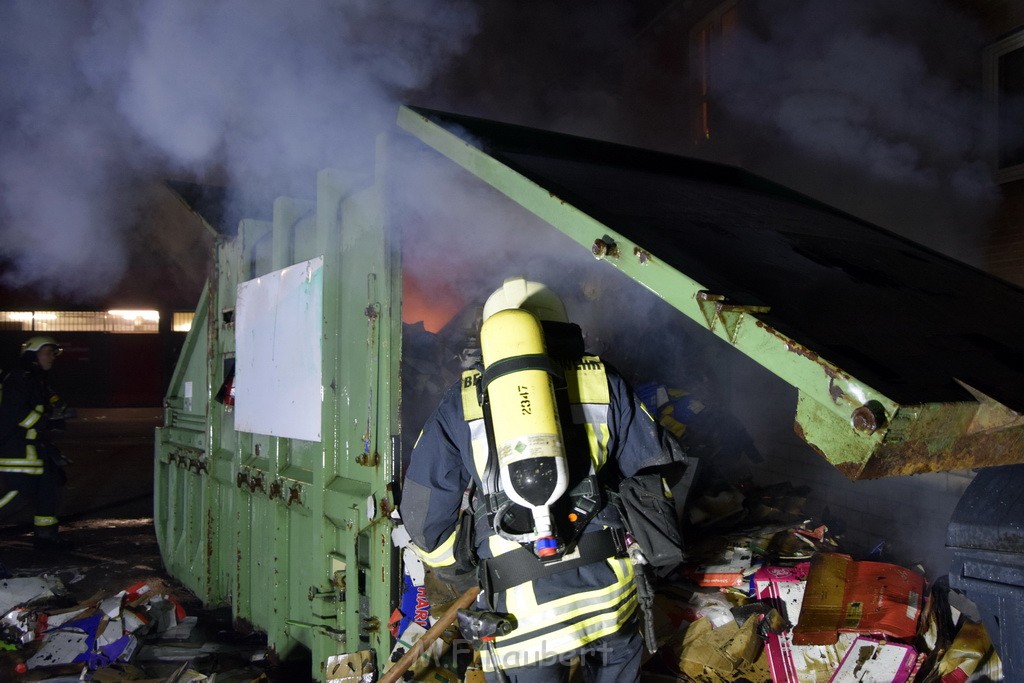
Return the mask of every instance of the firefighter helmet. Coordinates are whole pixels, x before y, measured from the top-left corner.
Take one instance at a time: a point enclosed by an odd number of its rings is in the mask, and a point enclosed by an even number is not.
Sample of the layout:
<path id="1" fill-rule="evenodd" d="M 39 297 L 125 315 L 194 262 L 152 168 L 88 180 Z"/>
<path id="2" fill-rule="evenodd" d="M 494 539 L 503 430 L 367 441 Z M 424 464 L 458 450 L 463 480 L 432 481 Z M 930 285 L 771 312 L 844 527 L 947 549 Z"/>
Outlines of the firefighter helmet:
<path id="1" fill-rule="evenodd" d="M 56 340 L 48 336 L 33 336 L 24 342 L 21 346 L 21 353 L 33 352 L 37 352 L 45 346 L 52 346 L 56 349 L 54 355 L 59 355 L 62 351 L 62 347 L 58 344 Z"/>
<path id="2" fill-rule="evenodd" d="M 534 314 L 540 321 L 569 322 L 564 305 L 560 298 L 544 284 L 527 280 L 522 277 L 507 278 L 501 287 L 494 291 L 485 302 L 483 310 L 483 321 L 500 311 L 510 309 L 521 308 Z"/>

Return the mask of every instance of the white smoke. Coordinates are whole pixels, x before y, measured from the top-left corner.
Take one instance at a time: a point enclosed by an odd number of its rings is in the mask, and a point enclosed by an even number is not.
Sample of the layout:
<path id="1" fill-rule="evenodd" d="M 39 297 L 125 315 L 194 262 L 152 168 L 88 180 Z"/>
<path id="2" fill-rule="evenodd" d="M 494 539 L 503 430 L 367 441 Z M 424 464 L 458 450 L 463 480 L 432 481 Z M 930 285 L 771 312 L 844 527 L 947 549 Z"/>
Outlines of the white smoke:
<path id="1" fill-rule="evenodd" d="M 639 31 L 659 10 L 656 2 L 594 1 L 585 7 L 457 0 L 305 0 L 300 2 L 169 0 L 64 2 L 13 0 L 0 5 L 0 70 L 6 86 L 0 109 L 0 261 L 7 285 L 31 285 L 65 293 L 97 293 L 115 281 L 127 257 L 122 234 L 135 226 L 139 188 L 170 174 L 244 189 L 256 195 L 309 194 L 314 172 L 325 166 L 369 170 L 375 135 L 392 127 L 398 104 L 409 101 L 452 111 L 686 153 L 689 142 L 683 63 L 664 62 L 657 54 L 666 43 L 687 40 L 686 27 L 666 20 L 662 31 Z M 933 246 L 953 251 L 974 239 L 996 192 L 982 154 L 981 99 L 976 87 L 979 40 L 960 16 L 939 0 L 909 3 L 749 0 L 741 6 L 762 16 L 758 31 L 741 29 L 712 78 L 716 100 L 737 122 L 727 151 L 741 149 L 736 159 L 754 170 Z"/>
<path id="2" fill-rule="evenodd" d="M 333 0 L 291 2 L 215 0 L 67 3 L 14 0 L 0 6 L 0 70 L 6 87 L 0 111 L 0 252 L 6 284 L 83 297 L 111 288 L 125 268 L 124 230 L 132 229 L 142 186 L 173 171 L 194 178 L 215 177 L 236 187 L 273 187 L 276 194 L 308 188 L 315 171 L 326 166 L 366 169 L 376 134 L 391 125 L 404 94 L 429 83 L 439 68 L 464 50 L 477 28 L 477 10 L 469 1 Z"/>

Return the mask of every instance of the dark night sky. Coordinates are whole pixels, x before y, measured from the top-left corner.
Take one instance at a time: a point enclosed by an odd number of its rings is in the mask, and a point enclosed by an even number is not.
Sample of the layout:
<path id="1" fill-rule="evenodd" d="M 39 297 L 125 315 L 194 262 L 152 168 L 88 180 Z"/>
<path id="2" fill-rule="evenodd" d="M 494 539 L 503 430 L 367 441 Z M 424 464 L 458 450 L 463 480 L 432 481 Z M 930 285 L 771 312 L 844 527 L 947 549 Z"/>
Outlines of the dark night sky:
<path id="1" fill-rule="evenodd" d="M 687 35 L 678 24 L 703 12 L 700 2 L 603 0 L 587 3 L 451 0 L 280 3 L 243 0 L 158 0 L 81 2 L 11 0 L 0 6 L 0 123 L 0 252 L 8 285 L 71 301 L 120 300 L 159 290 L 169 299 L 194 297 L 206 273 L 196 264 L 209 246 L 200 226 L 160 186 L 167 177 L 231 186 L 244 192 L 243 200 L 309 192 L 315 171 L 328 165 L 368 171 L 375 132 L 392 128 L 397 106 L 404 102 L 682 153 L 691 153 L 681 58 Z M 981 40 L 971 22 L 941 0 L 832 2 L 747 0 L 757 25 L 738 32 L 731 51 L 721 55 L 712 82 L 732 135 L 716 154 L 949 253 L 969 258 L 998 192 L 983 161 L 982 101 L 977 78 Z"/>

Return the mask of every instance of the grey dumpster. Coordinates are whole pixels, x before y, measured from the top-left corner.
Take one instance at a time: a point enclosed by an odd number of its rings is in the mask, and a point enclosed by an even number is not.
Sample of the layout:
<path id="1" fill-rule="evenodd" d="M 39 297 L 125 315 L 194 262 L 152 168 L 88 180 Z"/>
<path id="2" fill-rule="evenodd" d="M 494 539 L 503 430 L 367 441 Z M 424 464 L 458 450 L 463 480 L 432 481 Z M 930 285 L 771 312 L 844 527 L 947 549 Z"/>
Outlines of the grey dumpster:
<path id="1" fill-rule="evenodd" d="M 987 630 L 1003 662 L 1006 681 L 1024 681 L 1024 465 L 1011 465 L 982 469 L 965 491 L 952 516 L 947 535 L 947 545 L 953 553 L 950 575 L 950 585 L 966 594 L 978 607 Z"/>

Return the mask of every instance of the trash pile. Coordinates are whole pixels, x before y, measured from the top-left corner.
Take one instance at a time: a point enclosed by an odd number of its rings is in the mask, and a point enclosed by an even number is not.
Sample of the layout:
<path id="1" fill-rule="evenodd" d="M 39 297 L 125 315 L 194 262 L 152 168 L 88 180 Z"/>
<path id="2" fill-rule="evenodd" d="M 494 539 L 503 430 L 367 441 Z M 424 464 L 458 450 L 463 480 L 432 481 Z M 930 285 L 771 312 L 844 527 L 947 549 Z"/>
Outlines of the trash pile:
<path id="1" fill-rule="evenodd" d="M 757 487 L 744 475 L 744 462 L 757 463 L 761 458 L 738 422 L 707 409 L 689 394 L 655 384 L 638 387 L 638 394 L 653 407 L 662 425 L 677 437 L 691 456 L 690 468 L 698 470 L 681 514 L 687 542 L 687 560 L 663 580 L 656 603 L 658 652 L 644 665 L 645 681 L 740 681 L 784 683 L 843 683 L 866 680 L 875 683 L 961 683 L 968 680 L 1003 681 L 1000 661 L 972 602 L 949 587 L 944 577 L 928 585 L 923 567 L 907 568 L 875 556 L 855 557 L 825 523 L 806 518 L 803 511 L 810 491 L 785 482 Z"/>
<path id="2" fill-rule="evenodd" d="M 258 668 L 241 666 L 225 676 L 223 665 L 209 661 L 215 654 L 258 665 L 267 659 L 265 644 L 231 644 L 204 638 L 196 629 L 198 617 L 188 614 L 169 586 L 158 579 L 138 582 L 110 595 L 100 595 L 76 602 L 59 575 L 0 578 L 0 680 L 37 681 L 148 681 L 182 683 L 269 680 Z M 200 662 L 221 672 L 203 673 L 197 670 Z"/>
<path id="3" fill-rule="evenodd" d="M 929 586 L 922 572 L 886 562 L 858 560 L 844 553 L 825 527 L 805 521 L 789 525 L 769 524 L 725 532 L 721 529 L 697 542 L 688 561 L 668 578 L 656 601 L 659 651 L 645 664 L 645 681 L 740 681 L 784 683 L 870 681 L 876 683 L 936 682 L 961 683 L 976 675 L 991 681 L 1002 680 L 1000 660 L 969 602 L 940 581 Z"/>
<path id="4" fill-rule="evenodd" d="M 396 641 L 389 659 L 381 669 L 385 673 L 420 641 L 445 610 L 445 605 L 432 604 L 427 590 L 428 570 L 410 545 L 411 540 L 404 526 L 399 523 L 392 532 L 392 542 L 403 551 L 403 569 L 401 601 L 388 620 L 388 628 Z M 417 680 L 458 683 L 463 680 L 473 680 L 471 672 L 460 678 L 455 672 L 467 668 L 466 656 L 470 656 L 469 671 L 479 672 L 479 656 L 469 650 L 465 642 L 460 640 L 458 631 L 453 625 L 438 638 L 425 646 L 421 654 L 412 664 L 400 680 Z M 432 597 L 437 601 L 438 595 L 436 591 Z M 447 594 L 444 599 L 456 597 Z"/>

